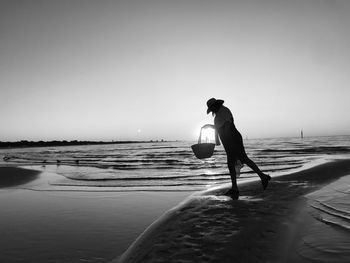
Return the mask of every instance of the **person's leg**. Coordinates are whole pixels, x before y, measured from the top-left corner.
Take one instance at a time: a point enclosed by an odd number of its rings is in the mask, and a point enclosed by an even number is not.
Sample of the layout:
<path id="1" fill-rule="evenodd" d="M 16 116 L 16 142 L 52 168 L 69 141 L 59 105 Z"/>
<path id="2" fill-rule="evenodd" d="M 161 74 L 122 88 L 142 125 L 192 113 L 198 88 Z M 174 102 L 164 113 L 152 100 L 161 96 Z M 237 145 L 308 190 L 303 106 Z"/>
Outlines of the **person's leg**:
<path id="1" fill-rule="evenodd" d="M 254 162 L 247 156 L 245 156 L 245 157 L 242 161 L 256 173 L 258 174 L 260 178 L 265 176 L 264 175 L 264 174 Z"/>
<path id="2" fill-rule="evenodd" d="M 268 182 L 271 178 L 270 176 L 262 172 L 256 164 L 247 156 L 243 142 L 243 139 L 240 133 L 237 133 L 236 139 L 237 144 L 239 147 L 238 153 L 239 159 L 249 167 L 256 173 L 258 174 L 262 182 L 264 190 L 267 186 Z"/>
<path id="3" fill-rule="evenodd" d="M 232 189 L 233 191 L 237 191 L 238 193 L 238 189 L 236 177 L 236 173 L 234 164 L 228 164 L 228 166 L 230 174 L 232 185 Z"/>
<path id="4" fill-rule="evenodd" d="M 234 199 L 238 199 L 239 195 L 239 191 L 238 189 L 236 177 L 235 162 L 232 157 L 228 155 L 227 161 L 228 165 L 228 167 L 230 174 L 232 185 L 232 187 L 226 194 L 231 196 Z"/>
<path id="5" fill-rule="evenodd" d="M 267 186 L 269 181 L 271 178 L 270 176 L 262 172 L 256 164 L 247 156 L 246 155 L 242 161 L 256 173 L 258 174 L 261 180 L 263 187 L 264 191 L 265 190 Z"/>
<path id="6" fill-rule="evenodd" d="M 238 199 L 239 193 L 236 178 L 235 164 L 236 160 L 236 156 L 234 138 L 233 134 L 230 128 L 230 126 L 226 125 L 222 126 L 218 131 L 221 141 L 226 153 L 227 157 L 227 163 L 230 174 L 232 185 L 232 187 L 226 194 L 231 196 L 232 198 L 237 199 Z"/>

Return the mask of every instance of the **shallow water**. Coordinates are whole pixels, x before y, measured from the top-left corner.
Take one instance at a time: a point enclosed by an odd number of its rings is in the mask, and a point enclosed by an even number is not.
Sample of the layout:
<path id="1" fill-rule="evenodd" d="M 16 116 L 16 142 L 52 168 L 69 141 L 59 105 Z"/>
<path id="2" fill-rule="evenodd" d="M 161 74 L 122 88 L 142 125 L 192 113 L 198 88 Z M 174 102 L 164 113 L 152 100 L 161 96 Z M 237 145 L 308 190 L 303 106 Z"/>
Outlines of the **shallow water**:
<path id="1" fill-rule="evenodd" d="M 1 190 L 0 206 L 2 211 L 1 234 L 3 232 L 1 262 L 106 262 L 122 253 L 144 229 L 164 212 L 180 202 L 193 191 L 200 190 L 219 184 L 230 182 L 226 164 L 226 157 L 222 146 L 217 147 L 213 157 L 205 160 L 196 159 L 191 150 L 191 142 L 165 142 L 153 143 L 145 143 L 83 146 L 0 149 L 0 157 L 7 157 L 0 164 L 5 165 L 18 165 L 43 171 L 40 178 L 17 188 L 34 190 L 36 191 L 17 191 L 13 188 Z M 302 169 L 313 163 L 322 162 L 328 158 L 350 158 L 350 136 L 337 136 L 339 137 L 290 138 L 255 140 L 245 140 L 247 154 L 266 172 L 274 176 L 288 173 Z M 257 177 L 248 167 L 244 167 L 239 181 L 249 180 Z M 336 210 L 342 210 L 344 203 L 339 200 L 328 205 L 337 206 Z M 300 253 L 312 257 L 310 250 L 301 250 Z M 315 244 L 314 240 L 305 239 L 305 244 Z M 345 248 L 348 244 L 339 243 L 338 249 Z M 315 246 L 322 248 L 322 243 Z M 317 221 L 322 225 L 326 222 Z M 344 229 L 338 231 L 343 234 Z M 330 231 L 338 237 L 337 233 Z M 341 238 L 342 242 L 347 239 Z"/>
<path id="2" fill-rule="evenodd" d="M 160 191 L 186 191 L 201 190 L 217 184 L 230 182 L 226 161 L 226 156 L 222 146 L 216 147 L 214 155 L 210 158 L 202 160 L 195 158 L 190 146 L 192 142 L 151 142 L 147 143 L 100 145 L 55 147 L 0 149 L 0 156 L 6 157 L 4 163 L 11 163 L 42 170 L 56 173 L 62 176 L 59 180 L 49 182 L 57 191 L 59 186 L 70 186 L 70 190 L 87 190 L 87 187 L 110 188 L 107 190 L 122 191 L 153 190 Z M 257 139 L 245 140 L 245 146 L 249 157 L 264 171 L 273 176 L 283 174 L 302 169 L 304 166 L 328 156 L 350 156 L 350 136 L 335 136 L 333 137 L 283 138 L 273 139 Z M 246 165 L 241 171 L 240 181 L 258 177 Z"/>
<path id="3" fill-rule="evenodd" d="M 0 199 L 1 217 L 0 231 L 1 235 L 0 242 L 1 251 L 0 256 L 0 262 L 8 263 L 91 262 L 89 263 L 108 262 L 124 252 L 139 235 L 154 221 L 170 208 L 176 205 L 191 193 L 185 192 L 92 192 L 70 191 L 66 192 L 60 191 L 31 191 L 7 188 L 9 189 L 0 189 Z"/>
<path id="4" fill-rule="evenodd" d="M 307 195 L 311 215 L 316 219 L 305 232 L 303 236 L 302 241 L 298 248 L 298 252 L 301 257 L 307 260 L 322 262 L 337 262 L 342 263 L 349 262 L 350 258 L 350 179 L 350 174 L 325 187 L 311 194 Z"/>

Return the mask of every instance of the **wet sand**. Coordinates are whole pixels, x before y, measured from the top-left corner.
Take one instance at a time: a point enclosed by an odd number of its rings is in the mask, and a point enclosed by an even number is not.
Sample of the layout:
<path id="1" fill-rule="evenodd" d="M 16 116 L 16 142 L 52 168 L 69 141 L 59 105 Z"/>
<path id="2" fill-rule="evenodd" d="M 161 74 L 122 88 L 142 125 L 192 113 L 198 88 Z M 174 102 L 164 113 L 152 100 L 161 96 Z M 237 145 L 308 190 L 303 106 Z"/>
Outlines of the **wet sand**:
<path id="1" fill-rule="evenodd" d="M 39 171 L 30 170 L 26 169 L 10 167 L 0 167 L 0 188 L 13 187 L 25 184 L 37 179 L 40 173 Z"/>
<path id="2" fill-rule="evenodd" d="M 262 191 L 261 183 L 257 181 L 239 185 L 241 196 L 239 200 L 233 200 L 223 194 L 228 189 L 228 185 L 195 194 L 173 209 L 169 211 L 150 226 L 120 258 L 116 258 L 113 262 L 315 262 L 350 262 L 350 255 L 347 249 L 350 244 L 350 235 L 345 223 L 341 226 L 328 223 L 323 220 L 324 216 L 317 212 L 311 204 L 323 196 L 328 200 L 335 200 L 345 208 L 339 209 L 343 214 L 342 220 L 348 221 L 350 200 L 349 195 L 350 173 L 350 160 L 337 160 L 295 173 L 273 178 L 266 191 Z M 343 196 L 339 197 L 339 191 Z M 337 216 L 337 222 L 341 219 Z"/>
<path id="3" fill-rule="evenodd" d="M 315 262 L 350 262 L 349 250 L 350 192 L 350 160 L 341 160 L 320 165 L 300 172 L 273 178 L 267 190 L 263 192 L 259 181 L 240 184 L 241 196 L 239 200 L 233 200 L 223 194 L 228 188 L 228 184 L 207 191 L 196 193 L 186 199 L 190 192 L 131 192 L 127 193 L 111 192 L 57 191 L 57 186 L 50 190 L 49 180 L 56 180 L 58 175 L 19 168 L 0 167 L 0 207 L 2 212 L 0 229 L 2 236 L 0 243 L 2 250 L 0 262 L 114 262 Z M 118 257 L 135 239 L 137 239 L 122 256 Z M 148 229 L 141 235 L 142 231 L 149 225 Z M 172 206 L 176 206 L 164 214 Z"/>
<path id="4" fill-rule="evenodd" d="M 0 262 L 12 263 L 17 262 L 29 263 L 66 262 L 108 262 L 122 254 L 139 235 L 154 221 L 170 208 L 176 205 L 192 193 L 188 192 L 105 192 L 100 187 L 100 191 L 82 191 L 70 190 L 58 191 L 59 187 L 51 186 L 48 182 L 57 180 L 60 176 L 56 174 L 13 167 L 1 167 L 0 172 L 0 207 L 1 213 L 0 222 L 1 244 Z"/>

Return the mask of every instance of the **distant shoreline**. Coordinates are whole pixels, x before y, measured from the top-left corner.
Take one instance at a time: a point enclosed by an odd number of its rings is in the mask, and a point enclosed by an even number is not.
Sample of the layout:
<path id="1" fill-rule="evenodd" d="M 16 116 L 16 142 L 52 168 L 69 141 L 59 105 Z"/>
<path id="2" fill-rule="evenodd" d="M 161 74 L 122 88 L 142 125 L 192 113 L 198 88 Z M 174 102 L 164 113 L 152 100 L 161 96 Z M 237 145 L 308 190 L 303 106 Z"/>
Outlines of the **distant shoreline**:
<path id="1" fill-rule="evenodd" d="M 10 142 L 4 142 L 0 141 L 0 148 L 20 148 L 39 147 L 60 146 L 73 146 L 94 145 L 98 145 L 117 144 L 121 144 L 142 143 L 156 143 L 171 142 L 169 141 L 163 140 L 159 140 L 137 141 L 106 141 L 77 141 L 79 140 L 67 141 L 66 140 L 60 141 L 55 140 L 53 141 L 34 141 L 20 140 L 22 141 Z"/>

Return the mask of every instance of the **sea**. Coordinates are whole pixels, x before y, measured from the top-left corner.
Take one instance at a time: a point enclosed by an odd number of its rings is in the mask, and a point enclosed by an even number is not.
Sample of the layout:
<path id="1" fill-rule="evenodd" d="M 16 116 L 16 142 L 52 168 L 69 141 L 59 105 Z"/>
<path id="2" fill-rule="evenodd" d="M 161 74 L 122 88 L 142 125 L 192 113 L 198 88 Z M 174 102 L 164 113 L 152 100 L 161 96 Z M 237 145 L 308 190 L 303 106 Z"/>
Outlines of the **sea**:
<path id="1" fill-rule="evenodd" d="M 191 191 L 204 190 L 213 186 L 230 182 L 225 152 L 222 146 L 216 146 L 213 157 L 205 159 L 197 159 L 192 151 L 191 146 L 195 142 L 183 141 L 174 141 L 170 142 L 152 142 L 98 145 L 1 149 L 2 164 L 14 164 L 30 168 L 40 169 L 47 172 L 51 172 L 60 175 L 56 180 L 50 180 L 50 187 L 55 190 L 90 191 Z M 323 137 L 286 138 L 258 139 L 246 139 L 244 143 L 247 154 L 264 172 L 273 176 L 287 174 L 324 161 L 333 158 L 350 158 L 350 136 L 325 136 Z M 248 167 L 244 166 L 241 170 L 241 174 L 237 181 L 243 181 L 257 179 L 257 175 Z"/>
<path id="2" fill-rule="evenodd" d="M 38 263 L 51 262 L 107 262 L 123 253 L 142 232 L 166 211 L 180 203 L 192 193 L 230 182 L 225 152 L 222 146 L 216 146 L 212 158 L 197 159 L 191 149 L 192 141 L 126 143 L 95 145 L 26 148 L 0 148 L 0 166 L 17 166 L 41 171 L 40 176 L 31 182 L 13 187 L 0 189 L 0 207 L 2 212 L 0 230 L 3 237 L 0 241 L 2 252 L 0 256 L 0 262 L 34 262 Z M 247 154 L 261 169 L 273 177 L 291 173 L 332 160 L 350 158 L 350 136 L 253 139 L 244 140 Z M 313 200 L 311 204 L 314 216 L 322 226 L 314 225 L 311 234 L 305 236 L 305 245 L 297 250 L 306 258 L 318 259 L 322 262 L 348 262 L 350 256 L 348 252 L 350 223 L 349 198 L 349 180 L 341 184 L 341 196 L 323 194 L 322 200 Z M 245 165 L 237 181 L 259 180 L 258 176 Z M 315 234 L 324 232 L 323 224 L 334 226 L 315 240 Z M 328 253 L 326 257 L 316 251 L 324 251 Z M 342 260 L 334 261 L 340 254 Z M 332 237 L 330 249 L 328 237 Z"/>

